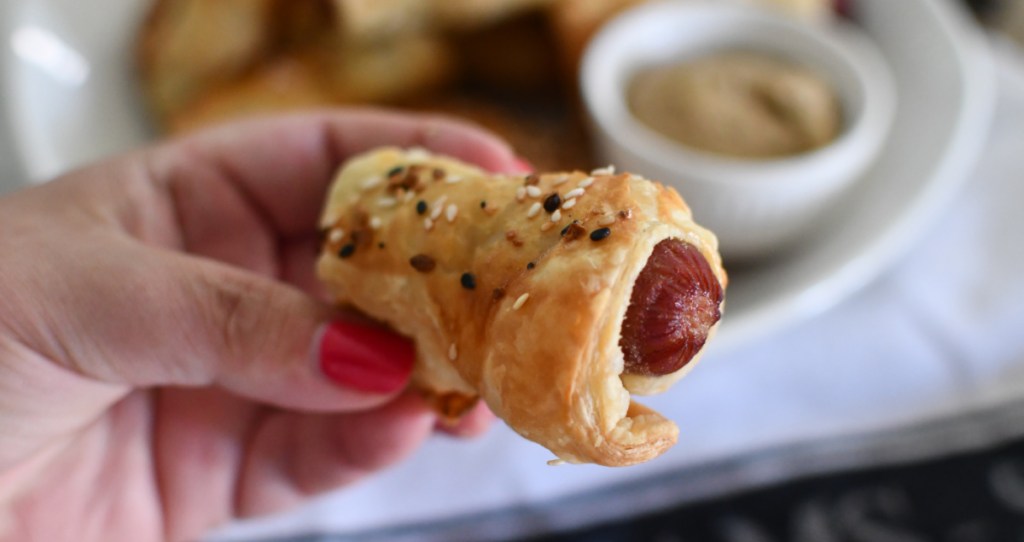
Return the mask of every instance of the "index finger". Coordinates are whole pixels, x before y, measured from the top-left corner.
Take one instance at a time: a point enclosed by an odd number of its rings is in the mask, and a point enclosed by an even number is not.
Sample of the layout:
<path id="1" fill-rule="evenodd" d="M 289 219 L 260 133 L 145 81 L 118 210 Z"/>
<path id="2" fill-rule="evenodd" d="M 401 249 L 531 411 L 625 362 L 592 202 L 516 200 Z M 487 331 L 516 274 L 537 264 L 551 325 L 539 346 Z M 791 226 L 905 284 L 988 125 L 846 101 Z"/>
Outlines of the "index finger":
<path id="1" fill-rule="evenodd" d="M 314 231 L 325 193 L 338 167 L 349 157 L 376 147 L 388 145 L 407 147 L 416 146 L 471 162 L 491 171 L 512 171 L 518 167 L 515 155 L 506 143 L 491 133 L 469 124 L 438 116 L 391 112 L 374 109 L 351 109 L 347 110 L 327 110 L 302 114 L 253 120 L 223 126 L 172 142 L 156 165 L 155 174 L 160 182 L 160 162 L 171 164 L 176 168 L 189 163 L 200 169 L 220 173 L 283 236 L 303 235 Z"/>

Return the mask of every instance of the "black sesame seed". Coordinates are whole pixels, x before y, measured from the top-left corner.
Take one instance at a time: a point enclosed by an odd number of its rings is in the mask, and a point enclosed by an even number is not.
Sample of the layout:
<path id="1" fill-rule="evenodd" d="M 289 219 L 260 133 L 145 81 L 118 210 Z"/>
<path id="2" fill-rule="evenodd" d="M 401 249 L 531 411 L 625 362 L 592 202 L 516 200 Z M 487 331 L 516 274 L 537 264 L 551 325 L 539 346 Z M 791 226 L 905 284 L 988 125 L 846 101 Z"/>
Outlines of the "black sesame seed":
<path id="1" fill-rule="evenodd" d="M 482 209 L 486 208 L 486 201 L 481 201 L 480 204 L 480 208 Z"/>
<path id="2" fill-rule="evenodd" d="M 534 269 L 536 265 L 535 262 L 529 262 L 526 267 L 527 267 L 528 270 L 530 270 Z"/>
<path id="3" fill-rule="evenodd" d="M 428 273 L 435 269 L 436 263 L 434 259 L 427 255 L 423 254 L 414 255 L 410 260 L 410 265 L 419 272 Z"/>
<path id="4" fill-rule="evenodd" d="M 391 177 L 395 176 L 399 174 L 404 170 L 403 166 L 396 166 L 392 168 L 386 173 L 386 177 Z"/>
<path id="5" fill-rule="evenodd" d="M 475 276 L 472 274 L 467 272 L 462 274 L 460 280 L 462 286 L 467 289 L 472 290 L 476 288 L 476 283 Z"/>
<path id="6" fill-rule="evenodd" d="M 611 228 L 605 227 L 592 231 L 590 235 L 590 239 L 594 241 L 600 241 L 607 238 L 611 235 Z"/>
<path id="7" fill-rule="evenodd" d="M 428 205 L 426 201 L 422 200 L 419 200 L 416 205 L 416 209 L 417 213 L 421 215 L 425 214 L 428 208 Z"/>
<path id="8" fill-rule="evenodd" d="M 341 247 L 338 254 L 340 258 L 348 258 L 353 255 L 356 249 L 356 245 L 352 242 Z"/>
<path id="9" fill-rule="evenodd" d="M 586 233 L 586 229 L 581 225 L 580 225 L 578 220 L 574 220 L 562 230 L 561 235 L 565 241 L 573 241 L 581 237 Z"/>
<path id="10" fill-rule="evenodd" d="M 557 193 L 553 193 L 544 200 L 543 207 L 547 213 L 552 213 L 557 210 L 561 205 L 562 201 L 560 195 Z"/>

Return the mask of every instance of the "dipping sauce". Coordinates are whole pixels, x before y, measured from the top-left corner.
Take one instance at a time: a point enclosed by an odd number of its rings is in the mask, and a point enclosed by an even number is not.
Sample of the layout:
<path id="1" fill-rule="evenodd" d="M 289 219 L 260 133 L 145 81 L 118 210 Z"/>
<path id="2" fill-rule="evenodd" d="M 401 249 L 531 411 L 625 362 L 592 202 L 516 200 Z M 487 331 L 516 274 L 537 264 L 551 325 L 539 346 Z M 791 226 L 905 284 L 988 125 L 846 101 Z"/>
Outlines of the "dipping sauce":
<path id="1" fill-rule="evenodd" d="M 678 142 L 704 151 L 742 158 L 774 158 L 800 154 L 826 145 L 837 137 L 842 127 L 841 106 L 836 93 L 828 82 L 806 68 L 766 54 L 739 51 L 719 53 L 644 70 L 633 79 L 627 91 L 627 100 L 632 113 L 650 128 Z"/>

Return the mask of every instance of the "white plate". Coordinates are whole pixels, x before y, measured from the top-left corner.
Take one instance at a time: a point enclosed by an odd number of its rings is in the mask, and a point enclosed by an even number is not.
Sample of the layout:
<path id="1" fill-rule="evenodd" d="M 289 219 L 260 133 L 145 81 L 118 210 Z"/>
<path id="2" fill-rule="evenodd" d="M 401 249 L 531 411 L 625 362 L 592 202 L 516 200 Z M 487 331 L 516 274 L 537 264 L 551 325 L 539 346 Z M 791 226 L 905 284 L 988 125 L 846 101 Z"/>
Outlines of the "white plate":
<path id="1" fill-rule="evenodd" d="M 715 348 L 720 352 L 825 310 L 873 279 L 936 219 L 961 185 L 984 140 L 993 103 L 994 83 L 989 57 L 980 53 L 981 39 L 952 2 L 941 0 L 859 0 L 862 22 L 891 64 L 901 100 L 891 137 L 877 165 L 800 250 L 774 262 L 745 269 L 732 268 L 727 311 Z M 0 62 L 5 124 L 0 128 L 15 143 L 13 151 L 19 169 L 30 179 L 45 179 L 74 166 L 139 144 L 149 137 L 132 71 L 131 41 L 147 0 L 108 0 L 100 10 L 93 3 L 74 0 L 7 0 L 0 8 L 5 47 Z"/>

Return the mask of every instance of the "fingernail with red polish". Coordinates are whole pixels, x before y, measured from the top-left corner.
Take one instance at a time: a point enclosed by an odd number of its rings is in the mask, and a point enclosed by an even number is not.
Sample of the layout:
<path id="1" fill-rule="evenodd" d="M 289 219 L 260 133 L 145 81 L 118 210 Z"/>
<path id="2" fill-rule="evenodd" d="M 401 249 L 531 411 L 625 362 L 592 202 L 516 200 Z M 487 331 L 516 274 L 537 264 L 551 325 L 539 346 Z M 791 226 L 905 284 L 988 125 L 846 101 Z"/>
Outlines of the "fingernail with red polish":
<path id="1" fill-rule="evenodd" d="M 415 357 L 414 348 L 410 341 L 384 329 L 349 322 L 335 321 L 324 326 L 319 333 L 319 343 L 317 348 L 318 362 L 321 371 L 330 381 L 345 387 L 368 393 L 391 393 L 401 390 L 407 383 L 411 373 Z"/>

